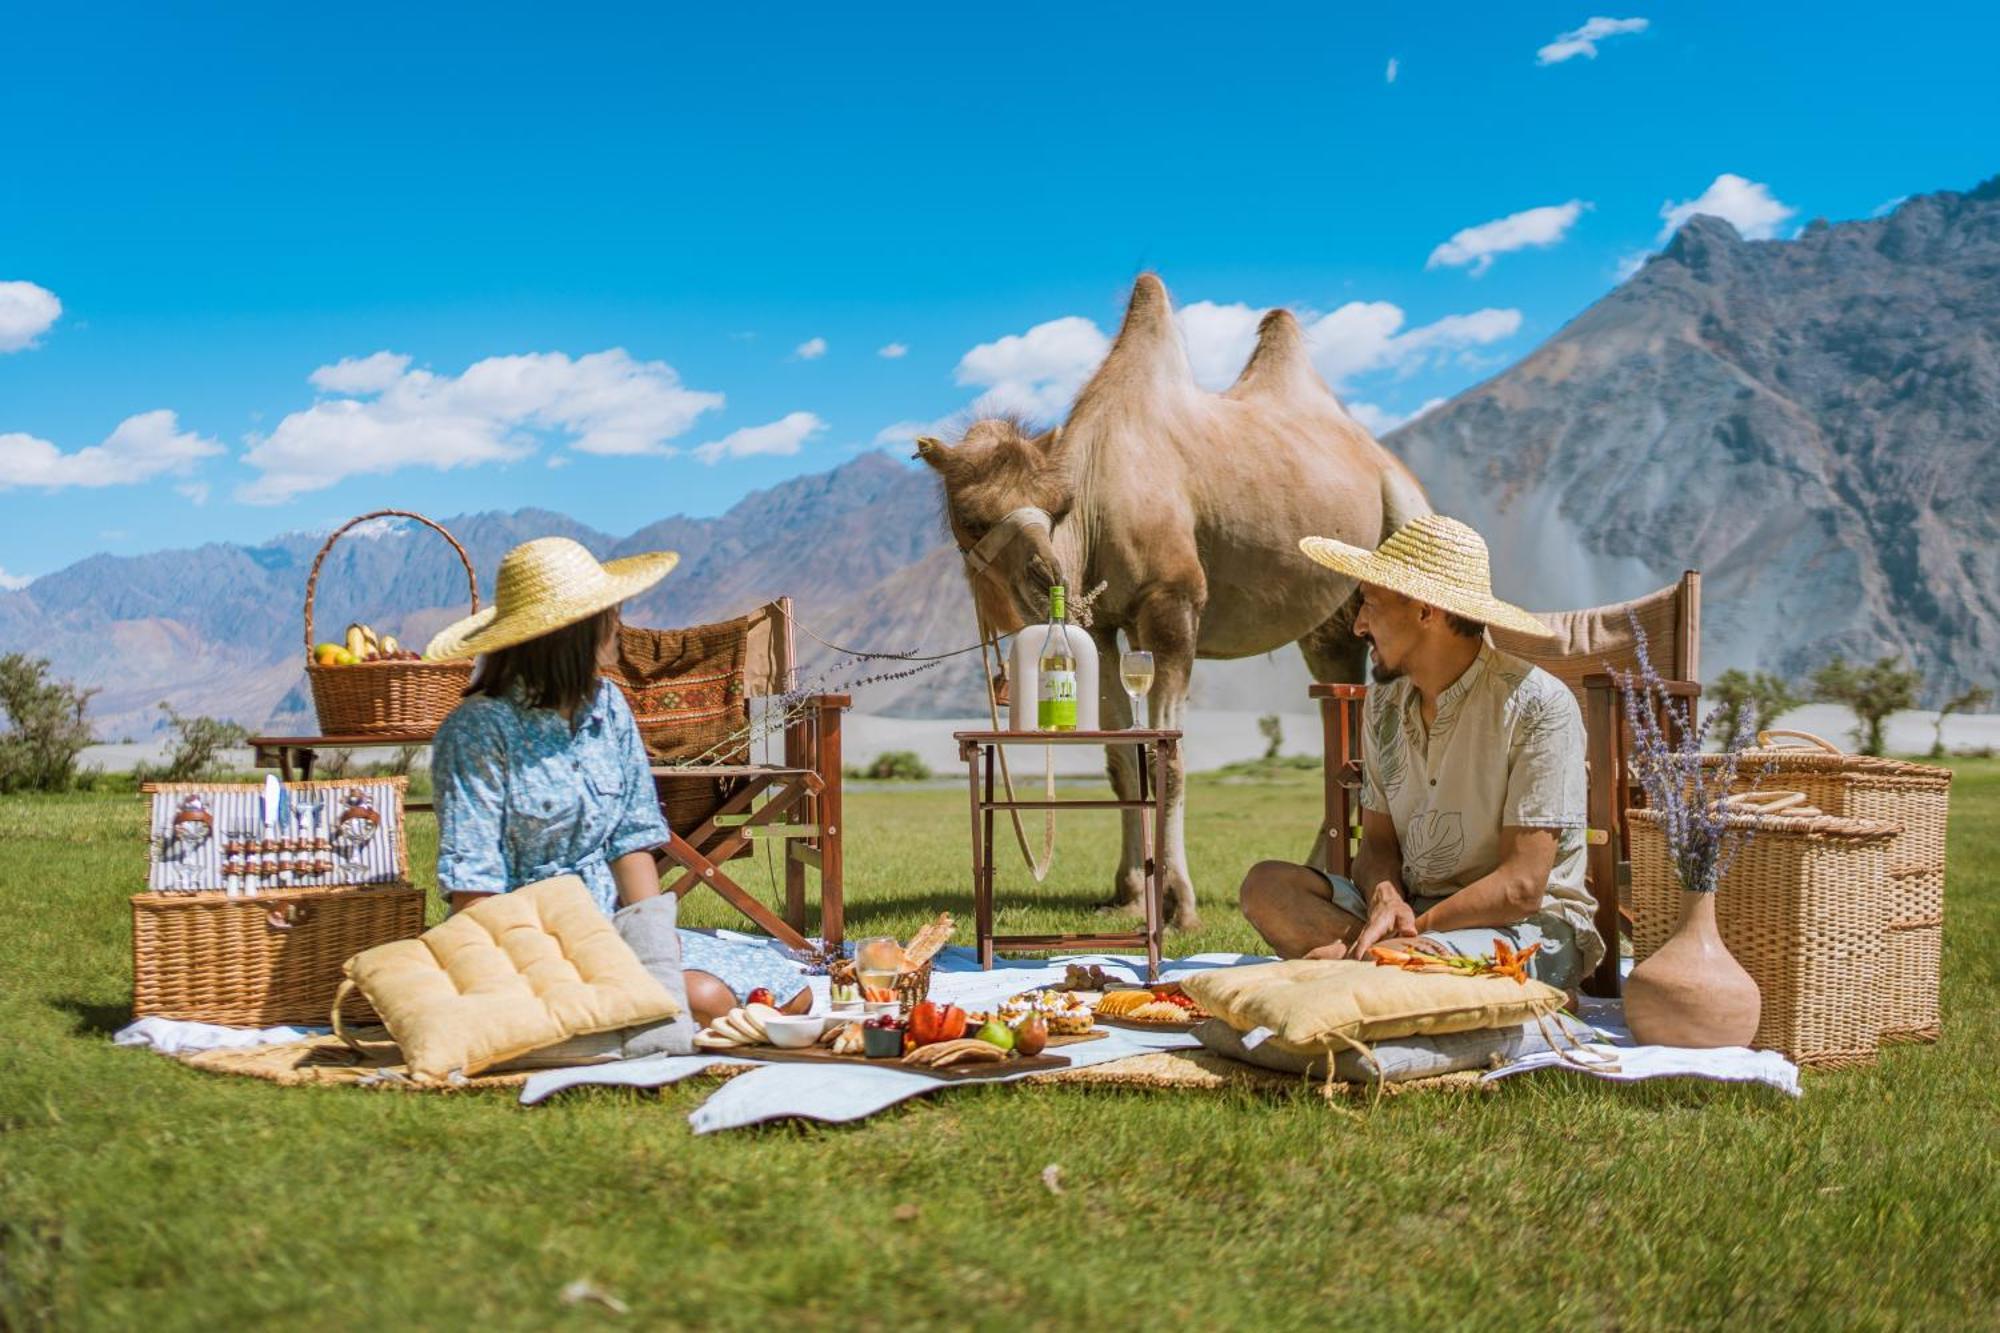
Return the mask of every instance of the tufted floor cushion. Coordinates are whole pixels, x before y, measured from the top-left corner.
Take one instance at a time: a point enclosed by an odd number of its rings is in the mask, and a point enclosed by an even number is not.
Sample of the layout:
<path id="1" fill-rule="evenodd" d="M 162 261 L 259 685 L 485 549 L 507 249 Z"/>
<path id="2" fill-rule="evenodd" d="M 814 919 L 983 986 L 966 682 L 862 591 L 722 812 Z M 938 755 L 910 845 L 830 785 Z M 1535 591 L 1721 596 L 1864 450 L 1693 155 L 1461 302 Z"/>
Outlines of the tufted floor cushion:
<path id="1" fill-rule="evenodd" d="M 1394 1038 L 1436 1035 L 1518 1026 L 1562 1007 L 1564 993 L 1540 982 L 1410 971 L 1350 960 L 1293 960 L 1203 972 L 1187 978 L 1182 988 L 1209 1013 L 1243 1034 L 1262 1029 L 1291 1053 L 1312 1056 Z"/>
<path id="2" fill-rule="evenodd" d="M 446 1081 L 455 1074 L 471 1075 L 519 1056 L 582 1036 L 673 1017 L 680 1009 L 661 983 L 649 974 L 577 877 L 565 876 L 488 897 L 412 940 L 395 941 L 357 954 L 346 963 L 346 974 L 366 996 L 400 1046 L 413 1078 Z"/>

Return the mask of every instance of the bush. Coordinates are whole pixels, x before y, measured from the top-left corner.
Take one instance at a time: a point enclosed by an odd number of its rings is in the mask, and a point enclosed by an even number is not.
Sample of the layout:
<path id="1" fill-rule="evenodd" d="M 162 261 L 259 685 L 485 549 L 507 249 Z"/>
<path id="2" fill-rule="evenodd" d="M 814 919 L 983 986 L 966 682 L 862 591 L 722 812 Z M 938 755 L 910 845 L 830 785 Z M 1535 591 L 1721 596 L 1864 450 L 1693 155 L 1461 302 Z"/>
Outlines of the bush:
<path id="1" fill-rule="evenodd" d="M 78 782 L 77 759 L 93 739 L 85 717 L 88 701 L 97 691 L 80 689 L 70 682 L 49 679 L 49 661 L 13 652 L 0 657 L 0 707 L 6 714 L 7 729 L 0 733 L 0 793 L 16 791 L 64 791 Z"/>
<path id="2" fill-rule="evenodd" d="M 1279 756 L 1283 742 L 1282 721 L 1281 716 L 1277 714 L 1262 715 L 1258 720 L 1259 732 L 1268 744 L 1262 757 L 1265 762 L 1275 761 Z"/>
<path id="3" fill-rule="evenodd" d="M 1707 691 L 1708 698 L 1719 710 L 1711 722 L 1709 738 L 1729 747 L 1745 729 L 1754 732 L 1765 730 L 1781 715 L 1804 702 L 1784 679 L 1772 673 L 1761 671 L 1752 674 L 1731 668 L 1723 673 Z"/>
<path id="4" fill-rule="evenodd" d="M 165 701 L 158 706 L 167 716 L 167 729 L 174 738 L 174 747 L 165 766 L 159 769 L 141 769 L 144 780 L 175 782 L 188 782 L 215 776 L 217 756 L 223 751 L 243 744 L 249 734 L 241 724 L 204 716 L 188 717 L 179 714 Z"/>
<path id="5" fill-rule="evenodd" d="M 1935 759 L 1944 757 L 1946 753 L 1943 736 L 1946 719 L 1954 713 L 1968 713 L 1978 710 L 1992 701 L 1994 691 L 1985 687 L 1975 686 L 1948 700 L 1941 707 L 1936 718 L 1934 741 L 1928 757 Z"/>
<path id="6" fill-rule="evenodd" d="M 850 769 L 848 776 L 878 780 L 929 780 L 933 775 L 929 768 L 914 751 L 889 751 L 878 755 L 872 763 L 861 769 Z"/>
<path id="7" fill-rule="evenodd" d="M 1893 713 L 1914 707 L 1922 679 L 1920 672 L 1903 666 L 1897 658 L 1885 656 L 1866 668 L 1850 664 L 1838 654 L 1813 676 L 1814 695 L 1822 701 L 1843 703 L 1852 709 L 1858 720 L 1853 737 L 1863 754 L 1878 756 L 1885 751 L 1884 723 Z"/>

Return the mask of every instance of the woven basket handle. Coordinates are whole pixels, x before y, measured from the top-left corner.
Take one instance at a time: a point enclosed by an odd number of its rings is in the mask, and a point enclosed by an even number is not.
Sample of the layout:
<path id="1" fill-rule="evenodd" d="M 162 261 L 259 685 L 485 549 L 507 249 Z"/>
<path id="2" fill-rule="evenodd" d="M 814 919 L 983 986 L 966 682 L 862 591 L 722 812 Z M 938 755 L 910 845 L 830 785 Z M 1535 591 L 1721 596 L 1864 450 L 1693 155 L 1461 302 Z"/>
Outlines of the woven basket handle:
<path id="1" fill-rule="evenodd" d="M 323 562 L 337 541 L 350 530 L 363 523 L 380 518 L 396 517 L 414 520 L 434 530 L 448 542 L 463 566 L 470 589 L 471 612 L 478 613 L 480 602 L 476 573 L 467 553 L 447 529 L 436 522 L 420 514 L 409 511 L 386 509 L 366 513 L 349 520 L 329 535 L 314 559 L 306 586 L 304 602 L 304 638 L 307 655 L 311 655 L 315 646 L 314 613 L 316 586 Z"/>
<path id="2" fill-rule="evenodd" d="M 1833 755 L 1840 755 L 1844 753 L 1839 746 L 1814 733 L 1789 729 L 1759 730 L 1755 739 L 1758 749 L 1781 748 L 1817 748 Z M 1789 738 L 1804 742 L 1802 746 L 1773 747 L 1771 743 L 1775 738 Z"/>
<path id="3" fill-rule="evenodd" d="M 1761 790 L 1734 794 L 1724 798 L 1724 807 L 1747 813 L 1765 815 L 1787 812 L 1798 815 L 1814 815 L 1821 812 L 1806 805 L 1807 797 L 1804 792 L 1777 790 Z"/>

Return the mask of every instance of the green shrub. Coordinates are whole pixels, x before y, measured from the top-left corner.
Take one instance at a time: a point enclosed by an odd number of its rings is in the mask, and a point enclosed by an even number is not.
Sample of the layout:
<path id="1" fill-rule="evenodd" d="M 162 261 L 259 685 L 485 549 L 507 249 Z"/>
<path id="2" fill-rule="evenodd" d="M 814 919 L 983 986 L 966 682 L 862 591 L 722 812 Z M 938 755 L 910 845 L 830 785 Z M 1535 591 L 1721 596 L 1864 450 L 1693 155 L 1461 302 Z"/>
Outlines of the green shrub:
<path id="1" fill-rule="evenodd" d="M 920 781 L 930 779 L 934 774 L 914 751 L 887 751 L 877 756 L 866 768 L 850 768 L 847 775 L 856 778 L 879 780 L 903 780 Z"/>
<path id="2" fill-rule="evenodd" d="M 0 793 L 19 791 L 61 791 L 71 789 L 78 781 L 77 757 L 93 740 L 85 715 L 89 700 L 97 691 L 80 689 L 70 682 L 49 679 L 49 661 L 12 652 L 0 657 L 0 709 L 5 712 L 6 729 L 0 732 Z"/>

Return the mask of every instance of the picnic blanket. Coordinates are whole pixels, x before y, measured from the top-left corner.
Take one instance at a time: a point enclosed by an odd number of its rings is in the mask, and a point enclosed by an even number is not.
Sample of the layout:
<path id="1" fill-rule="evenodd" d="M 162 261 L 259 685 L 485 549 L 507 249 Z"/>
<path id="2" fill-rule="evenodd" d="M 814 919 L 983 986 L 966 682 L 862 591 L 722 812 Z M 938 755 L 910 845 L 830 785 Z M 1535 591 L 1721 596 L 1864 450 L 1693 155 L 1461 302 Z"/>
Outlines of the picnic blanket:
<path id="1" fill-rule="evenodd" d="M 467 1080 L 466 1087 L 520 1086 L 520 1103 L 537 1107 L 565 1090 L 588 1086 L 657 1088 L 702 1075 L 727 1078 L 688 1118 L 698 1134 L 793 1118 L 846 1124 L 907 1100 L 961 1085 L 890 1067 L 771 1063 L 707 1054 L 647 1059 Z M 1491 1085 L 1498 1078 L 1549 1068 L 1565 1068 L 1617 1082 L 1673 1076 L 1761 1084 L 1796 1098 L 1800 1093 L 1797 1068 L 1776 1053 L 1743 1049 L 1687 1050 L 1633 1046 L 1617 1001 L 1586 1000 L 1582 1017 L 1594 1031 L 1597 1060 L 1584 1069 L 1554 1053 L 1527 1056 L 1496 1071 L 1444 1076 L 1401 1086 L 1404 1091 Z M 115 1038 L 122 1044 L 150 1046 L 211 1072 L 242 1073 L 283 1082 L 338 1082 L 407 1087 L 390 1065 L 358 1065 L 321 1044 L 337 1045 L 320 1030 L 279 1029 L 253 1035 L 242 1030 L 150 1019 L 133 1024 Z M 1097 1083 L 1158 1088 L 1299 1087 L 1302 1080 L 1215 1057 L 1188 1034 L 1109 1029 L 1103 1039 L 1061 1048 L 1072 1064 L 1065 1070 L 1031 1074 L 1001 1074 L 977 1082 Z M 1069 964 L 1096 965 L 1137 982 L 1144 959 L 1128 955 L 1072 955 L 1057 959 L 999 959 L 991 972 L 980 970 L 973 949 L 953 946 L 937 956 L 931 998 L 973 1008 L 991 1008 L 1013 993 L 1059 984 Z M 1175 980 L 1206 969 L 1271 961 L 1263 956 L 1213 952 L 1163 961 L 1162 979 Z M 719 930 L 717 936 L 783 950 L 765 937 Z M 809 977 L 817 1009 L 827 1007 L 827 978 Z M 1357 1091 L 1359 1085 L 1322 1085 L 1332 1096 Z"/>

